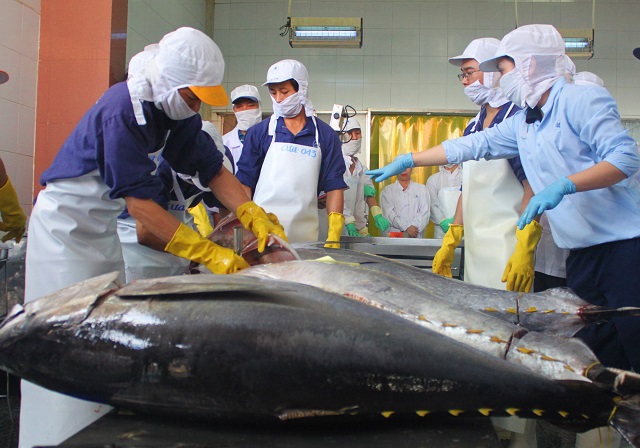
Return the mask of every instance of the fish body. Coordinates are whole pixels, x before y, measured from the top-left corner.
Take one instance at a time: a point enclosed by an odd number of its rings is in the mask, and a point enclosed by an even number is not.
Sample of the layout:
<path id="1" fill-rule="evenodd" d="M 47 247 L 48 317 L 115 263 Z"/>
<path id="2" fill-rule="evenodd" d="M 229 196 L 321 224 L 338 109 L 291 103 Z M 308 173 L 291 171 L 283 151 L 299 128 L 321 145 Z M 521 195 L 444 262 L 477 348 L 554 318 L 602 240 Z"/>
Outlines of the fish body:
<path id="1" fill-rule="evenodd" d="M 556 334 L 562 336 L 573 336 L 586 325 L 620 316 L 640 316 L 640 308 L 609 309 L 593 305 L 585 301 L 566 288 L 557 288 L 541 292 L 527 294 L 490 288 L 443 277 L 431 272 L 375 255 L 343 249 L 329 249 L 311 244 L 299 243 L 292 245 L 299 257 L 304 260 L 312 260 L 325 256 L 329 256 L 340 262 L 356 263 L 368 269 L 392 275 L 409 284 L 420 287 L 426 291 L 425 297 L 449 301 L 461 307 L 472 309 L 487 315 L 497 317 L 507 322 L 522 325 L 530 330 Z"/>
<path id="2" fill-rule="evenodd" d="M 285 420 L 306 417 L 359 415 L 378 418 L 395 414 L 504 415 L 543 418 L 582 430 L 606 424 L 619 406 L 611 394 L 587 382 L 549 380 L 523 367 L 492 357 L 398 316 L 321 289 L 295 283 L 238 276 L 197 275 L 138 281 L 119 289 L 113 284 L 117 273 L 91 279 L 13 310 L 0 327 L 0 367 L 41 386 L 69 395 L 147 413 L 212 418 Z"/>

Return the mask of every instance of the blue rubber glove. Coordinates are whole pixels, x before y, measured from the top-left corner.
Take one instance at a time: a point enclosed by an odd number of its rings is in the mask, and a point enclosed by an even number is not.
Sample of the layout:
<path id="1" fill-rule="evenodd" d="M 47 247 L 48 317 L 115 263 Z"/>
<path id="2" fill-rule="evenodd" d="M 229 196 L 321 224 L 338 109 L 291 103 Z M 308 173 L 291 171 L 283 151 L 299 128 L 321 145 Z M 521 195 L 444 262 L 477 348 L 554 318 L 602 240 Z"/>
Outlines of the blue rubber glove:
<path id="1" fill-rule="evenodd" d="M 448 218 L 450 219 L 445 219 L 440 222 L 439 225 L 443 232 L 448 232 L 449 228 L 453 221 L 453 218 Z"/>
<path id="2" fill-rule="evenodd" d="M 357 231 L 356 226 L 354 223 L 348 223 L 350 224 L 346 224 L 347 232 L 348 230 L 348 235 L 352 237 L 361 237 L 362 235 Z"/>
<path id="3" fill-rule="evenodd" d="M 391 177 L 399 174 L 403 172 L 408 168 L 414 168 L 415 164 L 411 153 L 407 153 L 391 162 L 391 163 L 379 169 L 366 171 L 365 174 L 369 175 L 373 181 L 381 182 Z"/>
<path id="4" fill-rule="evenodd" d="M 574 183 L 567 178 L 563 177 L 558 179 L 539 193 L 533 196 L 525 210 L 518 221 L 517 226 L 521 230 L 533 220 L 537 216 L 547 210 L 555 208 L 560 202 L 565 195 L 576 193 L 576 187 Z"/>
<path id="5" fill-rule="evenodd" d="M 364 197 L 374 197 L 376 194 L 376 189 L 370 185 L 364 185 Z"/>

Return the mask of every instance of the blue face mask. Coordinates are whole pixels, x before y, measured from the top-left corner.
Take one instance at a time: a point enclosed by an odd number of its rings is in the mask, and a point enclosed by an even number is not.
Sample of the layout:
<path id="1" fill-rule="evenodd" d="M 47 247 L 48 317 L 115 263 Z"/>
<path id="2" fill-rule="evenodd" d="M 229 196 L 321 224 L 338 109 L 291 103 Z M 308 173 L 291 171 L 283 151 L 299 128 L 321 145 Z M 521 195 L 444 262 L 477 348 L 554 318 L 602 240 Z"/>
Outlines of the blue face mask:
<path id="1" fill-rule="evenodd" d="M 161 108 L 170 119 L 178 121 L 189 118 L 197 114 L 197 112 L 190 108 L 180 95 L 177 89 L 172 89 L 162 100 L 158 101 Z"/>

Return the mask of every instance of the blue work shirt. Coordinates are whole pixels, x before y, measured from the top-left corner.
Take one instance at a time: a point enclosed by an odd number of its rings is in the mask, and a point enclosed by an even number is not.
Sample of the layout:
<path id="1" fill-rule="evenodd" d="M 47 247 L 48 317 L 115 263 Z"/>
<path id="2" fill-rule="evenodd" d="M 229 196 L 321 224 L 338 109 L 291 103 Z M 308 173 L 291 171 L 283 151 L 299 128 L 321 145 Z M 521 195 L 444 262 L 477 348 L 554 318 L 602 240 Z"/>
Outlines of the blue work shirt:
<path id="1" fill-rule="evenodd" d="M 512 116 L 521 109 L 517 106 L 513 105 L 510 101 L 501 106 L 498 112 L 492 121 L 489 127 L 491 127 L 503 121 L 504 119 Z M 476 120 L 472 120 L 465 129 L 463 133 L 464 136 L 468 135 L 472 133 L 483 131 L 483 124 L 487 114 L 487 109 L 483 106 Z M 522 166 L 519 156 L 514 157 L 507 160 L 516 177 L 521 184 L 527 179 Z M 462 191 L 462 186 L 460 190 Z"/>
<path id="2" fill-rule="evenodd" d="M 136 120 L 127 84 L 123 82 L 110 87 L 82 118 L 79 123 L 61 147 L 52 164 L 42 175 L 40 181 L 43 185 L 52 180 L 78 177 L 98 169 L 103 180 L 110 189 L 109 198 L 114 199 L 129 196 L 142 199 L 152 199 L 162 204 L 162 181 L 153 173 L 157 167 L 149 155 L 162 149 L 162 156 L 176 172 L 198 176 L 201 183 L 206 186 L 220 170 L 223 158 L 209 134 L 201 131 L 202 121 L 198 114 L 185 120 L 173 121 L 151 102 L 143 102 L 143 109 L 147 124 L 139 126 Z"/>
<path id="3" fill-rule="evenodd" d="M 447 141 L 443 145 L 448 161 L 454 163 L 472 159 L 476 160 L 513 157 L 519 153 L 528 180 L 534 192 L 538 193 L 558 179 L 583 171 L 602 161 L 609 162 L 629 177 L 609 187 L 565 196 L 556 208 L 546 211 L 555 242 L 562 249 L 579 249 L 603 243 L 640 237 L 640 177 L 637 173 L 640 166 L 637 144 L 621 124 L 616 102 L 606 89 L 598 86 L 579 86 L 560 78 L 553 86 L 542 110 L 543 120 L 530 124 L 525 123 L 526 112 L 522 111 L 490 129 L 464 137 Z"/>
<path id="4" fill-rule="evenodd" d="M 281 116 L 277 121 L 275 132 L 276 136 L 275 142 L 292 143 L 313 147 L 320 146 L 322 157 L 317 189 L 318 193 L 347 188 L 344 178 L 345 165 L 342 153 L 341 144 L 336 132 L 327 124 L 316 118 L 320 143 L 315 141 L 316 130 L 312 118 L 308 117 L 304 128 L 295 137 L 284 125 L 284 120 Z M 269 120 L 267 119 L 249 128 L 247 132 L 241 157 L 237 164 L 237 171 L 236 176 L 241 183 L 255 190 L 266 154 L 272 142 L 272 136 L 268 134 Z"/>
<path id="5" fill-rule="evenodd" d="M 183 198 L 193 198 L 188 204 L 183 204 L 179 205 L 181 211 L 198 204 L 202 200 L 208 208 L 217 207 L 223 207 L 214 195 L 209 191 L 200 190 L 197 186 L 183 179 L 179 176 L 176 176 L 176 182 L 181 191 Z M 175 191 L 173 179 L 173 171 L 166 160 L 160 156 L 158 159 L 158 167 L 155 174 L 162 182 L 163 187 L 159 199 L 155 201 L 166 210 L 170 201 L 178 202 L 178 197 Z M 130 215 L 126 206 L 124 210 L 118 217 L 118 219 L 127 219 Z"/>

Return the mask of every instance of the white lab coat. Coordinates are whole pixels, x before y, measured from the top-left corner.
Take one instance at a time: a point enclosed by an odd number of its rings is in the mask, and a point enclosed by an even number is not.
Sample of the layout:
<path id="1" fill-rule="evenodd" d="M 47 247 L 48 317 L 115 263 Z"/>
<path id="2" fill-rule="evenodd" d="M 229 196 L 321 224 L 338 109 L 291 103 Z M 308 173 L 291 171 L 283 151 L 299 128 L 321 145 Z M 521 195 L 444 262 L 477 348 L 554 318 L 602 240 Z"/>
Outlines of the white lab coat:
<path id="1" fill-rule="evenodd" d="M 229 150 L 233 158 L 233 173 L 237 172 L 237 164 L 240 158 L 243 149 L 243 145 L 240 141 L 238 134 L 239 128 L 237 125 L 233 130 L 223 135 L 222 139 L 224 144 Z"/>
<path id="2" fill-rule="evenodd" d="M 434 225 L 434 238 L 443 238 L 444 233 L 439 225 L 443 220 L 452 218 L 454 217 L 462 183 L 462 171 L 460 166 L 455 169 L 452 173 L 441 166 L 439 172 L 432 175 L 428 178 L 426 184 L 429 195 L 430 205 L 430 218 Z"/>
<path id="3" fill-rule="evenodd" d="M 368 169 L 355 157 L 355 166 L 352 174 L 348 168 L 345 172 L 344 180 L 349 188 L 344 191 L 344 208 L 343 213 L 346 222 L 349 222 L 349 218 L 352 217 L 355 219 L 356 230 L 361 230 L 368 225 L 368 209 L 364 195 L 364 186 L 369 185 L 373 186 L 371 178 L 363 173 Z M 346 228 L 343 231 L 343 235 L 348 235 Z"/>
<path id="4" fill-rule="evenodd" d="M 418 227 L 418 238 L 422 238 L 429 220 L 430 208 L 428 193 L 425 185 L 411 181 L 405 191 L 397 179 L 396 182 L 385 187 L 382 191 L 380 197 L 383 216 L 387 218 L 390 223 L 390 227 L 385 233 L 386 236 L 390 232 L 403 232 L 412 225 Z"/>

